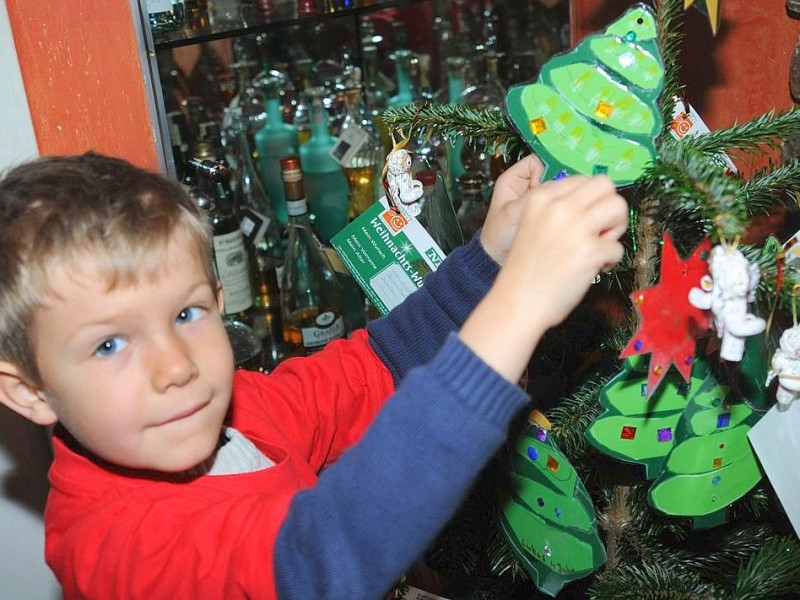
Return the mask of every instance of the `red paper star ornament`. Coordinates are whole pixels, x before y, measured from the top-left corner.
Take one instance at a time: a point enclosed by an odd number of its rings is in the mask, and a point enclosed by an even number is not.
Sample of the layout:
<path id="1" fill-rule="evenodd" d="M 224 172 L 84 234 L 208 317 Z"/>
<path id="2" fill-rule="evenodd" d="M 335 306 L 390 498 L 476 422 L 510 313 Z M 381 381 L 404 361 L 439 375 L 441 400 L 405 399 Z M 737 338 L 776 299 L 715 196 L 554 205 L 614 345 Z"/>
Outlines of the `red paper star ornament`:
<path id="1" fill-rule="evenodd" d="M 685 261 L 680 259 L 669 234 L 664 232 L 659 283 L 655 286 L 634 292 L 630 296 L 640 316 L 638 330 L 621 353 L 621 358 L 647 353 L 651 354 L 646 394 L 649 399 L 671 366 L 675 366 L 687 383 L 690 379 L 695 350 L 696 340 L 708 334 L 711 326 L 710 311 L 696 308 L 689 301 L 689 291 L 694 287 L 701 287 L 701 279 L 708 274 L 707 260 L 711 245 L 710 239 L 704 240 Z"/>

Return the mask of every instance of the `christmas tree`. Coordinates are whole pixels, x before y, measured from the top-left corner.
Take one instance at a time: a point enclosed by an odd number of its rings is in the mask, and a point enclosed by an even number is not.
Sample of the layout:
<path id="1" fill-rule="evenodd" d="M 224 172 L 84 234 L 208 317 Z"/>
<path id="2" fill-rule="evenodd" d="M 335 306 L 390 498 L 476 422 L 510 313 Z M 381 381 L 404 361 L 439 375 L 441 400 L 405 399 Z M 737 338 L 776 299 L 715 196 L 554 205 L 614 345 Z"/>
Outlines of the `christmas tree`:
<path id="1" fill-rule="evenodd" d="M 585 301 L 563 325 L 547 333 L 531 362 L 528 389 L 545 418 L 529 423 L 523 414 L 505 449 L 490 464 L 459 512 L 424 558 L 446 583 L 440 593 L 451 600 L 489 598 L 775 598 L 800 596 L 800 543 L 746 436 L 775 401 L 775 386 L 766 384 L 769 358 L 778 348 L 782 330 L 797 325 L 796 290 L 800 285 L 800 271 L 786 260 L 786 247 L 773 237 L 761 246 L 739 243 L 753 218 L 795 202 L 800 188 L 800 160 L 776 158 L 785 141 L 800 135 L 800 110 L 770 112 L 750 121 L 705 134 L 678 138 L 670 133 L 683 87 L 678 79 L 684 10 L 701 9 L 717 31 L 721 0 L 653 0 L 650 6 L 634 5 L 635 16 L 609 15 L 608 28 L 545 65 L 537 81 L 509 91 L 506 109 L 479 110 L 462 105 L 424 104 L 391 109 L 383 116 L 392 127 L 410 135 L 433 131 L 451 139 L 480 140 L 510 163 L 534 149 L 546 163 L 550 179 L 565 173 L 609 173 L 624 189 L 632 210 L 625 260 L 593 287 Z M 729 272 L 719 265 L 728 260 L 744 265 L 736 272 L 744 287 L 736 307 L 720 303 Z M 648 67 L 660 80 L 652 85 L 621 74 L 615 63 L 648 61 L 651 55 L 660 59 Z M 545 541 L 565 538 L 575 552 L 588 550 L 567 572 L 551 560 L 554 546 Z M 767 165 L 746 177 L 727 168 L 727 157 L 759 158 Z M 625 318 L 599 320 L 597 306 L 610 304 L 625 308 Z M 580 161 L 554 132 L 558 123 L 568 124 Z M 635 168 L 615 175 L 611 166 L 632 155 L 625 147 L 636 147 Z M 785 391 L 797 387 L 785 373 Z M 562 504 L 573 512 L 568 524 Z"/>

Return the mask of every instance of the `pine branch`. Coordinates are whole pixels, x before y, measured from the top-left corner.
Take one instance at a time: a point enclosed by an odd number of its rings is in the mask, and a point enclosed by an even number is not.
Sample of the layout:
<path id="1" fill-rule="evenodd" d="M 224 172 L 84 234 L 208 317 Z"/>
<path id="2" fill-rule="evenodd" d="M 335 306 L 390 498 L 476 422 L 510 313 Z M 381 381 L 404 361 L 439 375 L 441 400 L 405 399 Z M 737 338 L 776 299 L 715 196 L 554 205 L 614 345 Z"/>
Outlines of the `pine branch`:
<path id="1" fill-rule="evenodd" d="M 744 197 L 738 193 L 739 183 L 736 179 L 726 174 L 723 167 L 709 159 L 707 154 L 696 147 L 689 136 L 680 140 L 664 139 L 660 145 L 660 156 L 653 163 L 644 176 L 653 195 L 660 197 L 664 218 L 668 220 L 683 221 L 689 220 L 702 225 L 704 235 L 716 231 L 730 242 L 743 234 L 749 222 L 749 211 Z"/>
<path id="2" fill-rule="evenodd" d="M 722 590 L 701 581 L 697 575 L 672 567 L 668 567 L 655 563 L 644 563 L 639 565 L 627 565 L 610 572 L 606 572 L 589 588 L 589 598 L 600 600 L 612 598 L 616 600 L 703 600 L 723 597 Z"/>
<path id="3" fill-rule="evenodd" d="M 455 105 L 425 102 L 387 109 L 383 114 L 383 118 L 392 131 L 399 131 L 401 135 L 410 136 L 424 135 L 429 131 L 436 131 L 449 138 L 466 138 L 468 144 L 480 143 L 486 146 L 491 153 L 501 153 L 505 156 L 512 159 L 520 157 L 528 152 L 526 146 L 501 109 L 478 109 L 462 104 Z"/>
<path id="4" fill-rule="evenodd" d="M 743 184 L 737 193 L 737 198 L 742 200 L 747 204 L 749 214 L 768 213 L 777 205 L 783 205 L 796 202 L 797 195 L 800 191 L 800 159 L 796 158 L 786 164 L 776 168 L 771 166 L 760 171 Z"/>
<path id="5" fill-rule="evenodd" d="M 732 597 L 736 600 L 749 600 L 765 598 L 774 598 L 784 595 L 795 595 L 800 594 L 800 579 L 797 575 L 800 571 L 800 544 L 795 537 L 779 536 L 764 544 L 739 571 L 738 583 Z"/>
<path id="6" fill-rule="evenodd" d="M 712 131 L 704 135 L 684 138 L 688 142 L 687 147 L 691 147 L 702 152 L 712 154 L 734 150 L 750 153 L 762 153 L 765 147 L 780 148 L 782 140 L 791 139 L 800 135 L 800 109 L 793 108 L 776 115 L 775 111 L 770 111 L 746 123 Z"/>
<path id="7" fill-rule="evenodd" d="M 570 460 L 584 453 L 588 446 L 584 433 L 593 420 L 600 414 L 602 407 L 597 401 L 600 391 L 610 378 L 609 377 L 590 380 L 584 384 L 571 396 L 561 401 L 558 405 L 548 412 L 547 416 L 553 426 L 552 433 L 560 448 Z"/>

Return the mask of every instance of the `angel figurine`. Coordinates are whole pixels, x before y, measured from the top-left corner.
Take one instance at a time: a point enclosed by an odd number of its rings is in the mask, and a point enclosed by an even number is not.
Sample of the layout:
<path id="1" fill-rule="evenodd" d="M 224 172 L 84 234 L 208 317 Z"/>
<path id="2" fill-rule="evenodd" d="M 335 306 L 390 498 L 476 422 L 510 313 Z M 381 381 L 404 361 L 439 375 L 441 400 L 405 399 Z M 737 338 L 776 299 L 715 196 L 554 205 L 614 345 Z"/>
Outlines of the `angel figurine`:
<path id="1" fill-rule="evenodd" d="M 770 368 L 765 385 L 769 385 L 774 378 L 778 377 L 778 385 L 776 393 L 776 400 L 783 405 L 788 405 L 800 396 L 800 326 L 795 326 L 784 331 L 780 339 L 779 347 L 773 355 Z"/>
<path id="2" fill-rule="evenodd" d="M 410 153 L 404 148 L 392 150 L 387 157 L 387 183 L 388 191 L 397 208 L 413 217 L 419 216 L 422 209 L 419 201 L 423 194 L 423 184 L 419 181 L 412 178 L 411 167 L 412 162 Z"/>
<path id="3" fill-rule="evenodd" d="M 712 249 L 708 263 L 711 276 L 707 286 L 708 291 L 698 288 L 692 288 L 689 293 L 689 301 L 694 307 L 712 310 L 714 325 L 718 336 L 722 339 L 720 356 L 723 360 L 740 361 L 744 352 L 745 338 L 763 332 L 766 326 L 766 321 L 748 312 L 748 303 L 755 301 L 755 291 L 760 278 L 758 267 L 750 264 L 744 255 L 733 246 L 719 245 Z"/>

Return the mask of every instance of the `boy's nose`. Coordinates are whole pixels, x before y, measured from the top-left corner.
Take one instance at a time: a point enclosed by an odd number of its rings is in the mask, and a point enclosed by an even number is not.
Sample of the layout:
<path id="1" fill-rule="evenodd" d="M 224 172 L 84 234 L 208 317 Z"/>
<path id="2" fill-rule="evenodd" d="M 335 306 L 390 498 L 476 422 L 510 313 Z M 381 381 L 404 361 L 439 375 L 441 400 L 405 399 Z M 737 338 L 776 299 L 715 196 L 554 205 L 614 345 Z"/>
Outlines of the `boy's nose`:
<path id="1" fill-rule="evenodd" d="M 192 357 L 191 345 L 179 335 L 174 333 L 162 336 L 151 344 L 148 354 L 154 386 L 160 391 L 164 391 L 173 386 L 184 386 L 198 375 L 198 368 Z"/>

